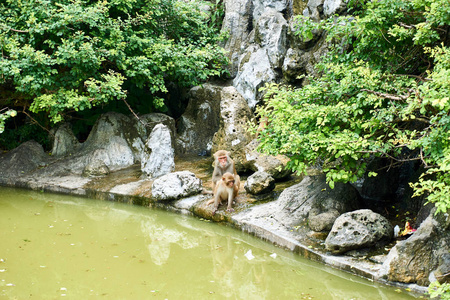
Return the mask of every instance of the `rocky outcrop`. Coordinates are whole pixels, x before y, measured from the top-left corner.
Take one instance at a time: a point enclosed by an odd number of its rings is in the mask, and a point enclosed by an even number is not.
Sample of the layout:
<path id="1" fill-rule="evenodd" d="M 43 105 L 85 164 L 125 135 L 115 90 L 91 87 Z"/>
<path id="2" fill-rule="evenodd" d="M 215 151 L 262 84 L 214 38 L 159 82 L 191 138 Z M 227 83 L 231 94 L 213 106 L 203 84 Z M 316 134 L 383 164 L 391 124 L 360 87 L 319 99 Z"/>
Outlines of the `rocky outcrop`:
<path id="1" fill-rule="evenodd" d="M 221 90 L 220 113 L 220 121 L 219 128 L 215 134 L 212 141 L 213 145 L 212 149 L 212 153 L 214 153 L 218 150 L 225 149 L 230 152 L 235 163 L 236 168 L 238 172 L 244 170 L 245 155 L 244 148 L 252 139 L 252 135 L 248 131 L 248 126 L 252 118 L 252 113 L 246 102 L 234 87 L 229 86 L 224 88 Z"/>
<path id="2" fill-rule="evenodd" d="M 177 153 L 193 153 L 210 152 L 212 147 L 212 140 L 215 133 L 219 130 L 220 118 L 220 104 L 222 97 L 221 91 L 223 87 L 210 84 L 206 84 L 192 88 L 189 93 L 189 103 L 186 110 L 180 118 L 178 122 L 176 146 Z"/>
<path id="3" fill-rule="evenodd" d="M 393 227 L 386 218 L 368 209 L 362 209 L 343 214 L 336 219 L 332 228 L 325 241 L 326 248 L 334 253 L 343 253 L 351 250 L 371 247 L 376 245 L 381 246 L 389 242 L 393 236 Z"/>
<path id="4" fill-rule="evenodd" d="M 383 265 L 380 275 L 391 281 L 411 283 L 416 283 L 420 285 L 427 285 L 431 282 L 437 280 L 441 282 L 450 282 L 450 218 L 448 214 L 444 214 L 434 215 L 434 209 L 431 214 L 409 238 L 399 242 L 393 247 Z"/>
<path id="5" fill-rule="evenodd" d="M 127 167 L 140 161 L 140 155 L 144 149 L 144 145 L 133 120 L 122 114 L 110 112 L 101 116 L 94 125 L 86 141 L 82 146 L 79 153 L 83 155 L 99 148 L 104 149 L 105 156 L 101 158 L 110 169 L 111 170 L 116 170 Z"/>
<path id="6" fill-rule="evenodd" d="M 269 222 L 266 220 L 271 220 L 271 222 L 276 222 L 289 230 L 293 227 L 307 224 L 307 220 L 310 215 L 315 215 L 332 210 L 335 210 L 341 213 L 358 209 L 358 195 L 355 189 L 351 185 L 345 184 L 337 184 L 334 189 L 330 189 L 326 183 L 323 175 L 305 177 L 301 182 L 286 189 L 282 192 L 277 200 L 269 203 L 263 204 L 253 208 L 248 212 L 246 217 L 263 222 Z"/>
<path id="7" fill-rule="evenodd" d="M 279 77 L 277 70 L 281 68 L 287 48 L 287 39 L 288 25 L 282 14 L 276 10 L 269 8 L 258 18 L 256 22 L 254 43 L 250 45 L 240 57 L 238 72 L 233 82 L 233 84 L 246 100 L 250 108 L 254 108 L 261 99 L 263 94 L 260 90 L 266 83 L 275 82 Z"/>
<path id="8" fill-rule="evenodd" d="M 170 133 L 171 138 L 173 147 L 176 149 L 175 147 L 177 135 L 175 120 L 171 117 L 167 115 L 160 113 L 151 113 L 140 116 L 138 119 L 133 118 L 136 127 L 141 138 L 143 142 L 147 141 L 156 125 L 161 124 L 167 127 Z"/>
<path id="9" fill-rule="evenodd" d="M 44 167 L 53 160 L 44 152 L 42 145 L 32 140 L 22 144 L 13 150 L 0 156 L 0 183 L 5 184 L 14 180 L 14 179 Z"/>

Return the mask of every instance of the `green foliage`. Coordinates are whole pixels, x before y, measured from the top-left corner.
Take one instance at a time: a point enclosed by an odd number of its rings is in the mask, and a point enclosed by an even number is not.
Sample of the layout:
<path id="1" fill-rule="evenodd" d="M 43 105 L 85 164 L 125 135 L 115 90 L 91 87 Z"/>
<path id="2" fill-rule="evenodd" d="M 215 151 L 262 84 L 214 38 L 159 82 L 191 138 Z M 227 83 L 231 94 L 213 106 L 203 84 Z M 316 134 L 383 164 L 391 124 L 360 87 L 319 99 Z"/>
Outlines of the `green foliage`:
<path id="1" fill-rule="evenodd" d="M 150 101 L 147 106 L 162 107 L 161 96 L 168 91 L 166 85 L 170 80 L 185 88 L 200 83 L 212 76 L 219 76 L 224 72 L 222 67 L 227 63 L 224 53 L 217 43 L 221 38 L 218 33 L 219 29 L 211 24 L 211 15 L 202 10 L 203 0 L 188 1 L 164 0 L 117 0 L 105 1 L 71 0 L 52 1 L 48 0 L 7 0 L 0 2 L 0 49 L 2 54 L 0 60 L 0 107 L 18 107 L 34 113 L 45 112 L 53 123 L 62 121 L 67 113 L 88 110 L 115 100 L 125 99 L 130 92 L 124 86 L 148 90 L 153 96 L 142 101 Z M 0 124 L 4 124 L 7 114 L 0 114 Z"/>
<path id="2" fill-rule="evenodd" d="M 10 109 L 6 107 L 7 108 L 0 109 L 0 134 L 4 132 L 5 126 L 4 128 L 5 121 L 11 117 L 15 117 L 17 114 L 18 113 L 14 110 Z"/>
<path id="3" fill-rule="evenodd" d="M 5 121 L 5 127 L 14 128 L 13 130 L 9 129 L 5 130 L 0 136 L 0 150 L 9 150 L 13 149 L 17 147 L 21 144 L 25 142 L 30 140 L 34 140 L 40 144 L 43 145 L 44 149 L 49 150 L 51 149 L 50 141 L 49 137 L 49 133 L 41 127 L 37 125 L 35 121 L 30 121 L 27 117 L 21 114 L 14 118 L 10 118 Z M 46 122 L 42 119 L 46 117 L 42 113 L 36 116 L 36 121 L 41 121 L 39 122 L 45 123 Z M 19 127 L 14 125 L 20 123 Z"/>
<path id="4" fill-rule="evenodd" d="M 258 115 L 269 120 L 269 126 L 260 134 L 261 148 L 270 154 L 285 154 L 291 158 L 289 166 L 293 171 L 304 173 L 308 165 L 321 164 L 331 187 L 337 182 L 353 182 L 367 172 L 367 162 L 374 157 L 389 158 L 394 165 L 413 160 L 420 161 L 427 170 L 414 185 L 416 195 L 425 194 L 429 202 L 435 203 L 439 211 L 443 212 L 450 208 L 450 102 L 450 52 L 448 34 L 450 27 L 450 2 L 442 0 L 378 0 L 362 3 L 354 0 L 352 4 L 360 9 L 352 16 L 334 17 L 317 23 L 302 16 L 298 17 L 297 34 L 305 40 L 312 38 L 314 32 L 326 31 L 326 41 L 331 44 L 329 52 L 316 67 L 321 76 L 304 78 L 304 87 L 297 89 L 273 84 L 265 87 L 265 105 L 258 108 Z"/>
<path id="5" fill-rule="evenodd" d="M 439 299 L 444 300 L 450 300 L 450 285 L 449 283 L 445 283 L 441 284 L 437 281 L 431 283 L 428 289 L 428 293 L 430 294 L 430 298 L 435 298 L 439 297 Z"/>

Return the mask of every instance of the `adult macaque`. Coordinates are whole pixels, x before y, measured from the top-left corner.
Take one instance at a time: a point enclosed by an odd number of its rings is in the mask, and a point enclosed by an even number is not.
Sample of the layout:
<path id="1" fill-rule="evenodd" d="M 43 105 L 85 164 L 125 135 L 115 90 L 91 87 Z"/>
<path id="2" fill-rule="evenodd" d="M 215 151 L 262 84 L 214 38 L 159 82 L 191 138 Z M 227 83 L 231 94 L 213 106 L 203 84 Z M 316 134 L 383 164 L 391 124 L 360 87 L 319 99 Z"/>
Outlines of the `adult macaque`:
<path id="1" fill-rule="evenodd" d="M 234 200 L 237 196 L 239 191 L 240 185 L 240 179 L 239 175 L 233 175 L 232 173 L 226 172 L 222 177 L 220 181 L 218 181 L 215 187 L 214 194 L 214 200 L 208 201 L 208 205 L 214 201 L 213 216 L 218 209 L 219 204 L 222 204 L 222 200 L 228 201 L 227 206 L 227 211 L 230 212 L 234 211 L 232 204 Z"/>
<path id="2" fill-rule="evenodd" d="M 214 193 L 217 182 L 221 180 L 223 175 L 228 172 L 232 174 L 237 175 L 234 162 L 230 157 L 228 151 L 224 150 L 219 150 L 213 155 L 214 157 L 214 170 L 212 176 L 212 190 Z"/>

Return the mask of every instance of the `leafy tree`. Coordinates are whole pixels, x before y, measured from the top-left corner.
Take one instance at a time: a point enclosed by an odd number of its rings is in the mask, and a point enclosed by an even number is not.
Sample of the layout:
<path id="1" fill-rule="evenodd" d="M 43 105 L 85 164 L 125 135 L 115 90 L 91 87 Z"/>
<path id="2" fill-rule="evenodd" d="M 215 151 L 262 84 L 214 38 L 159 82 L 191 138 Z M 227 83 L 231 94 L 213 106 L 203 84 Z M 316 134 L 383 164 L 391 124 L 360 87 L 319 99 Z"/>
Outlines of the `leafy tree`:
<path id="1" fill-rule="evenodd" d="M 268 119 L 270 125 L 259 135 L 262 149 L 273 154 L 287 154 L 291 159 L 289 166 L 292 170 L 302 173 L 306 172 L 306 166 L 321 162 L 331 188 L 335 182 L 354 182 L 368 171 L 367 166 L 369 159 L 375 157 L 389 158 L 392 165 L 414 160 L 421 163 L 426 170 L 418 181 L 412 184 L 416 195 L 426 194 L 428 201 L 436 205 L 438 212 L 446 212 L 450 207 L 450 40 L 450 2 L 446 0 L 374 0 L 365 2 L 358 1 L 352 15 L 334 17 L 317 23 L 302 16 L 298 18 L 297 34 L 303 38 L 311 38 L 313 32 L 323 31 L 330 46 L 329 52 L 317 66 L 318 76 L 304 78 L 304 86 L 298 89 L 274 84 L 266 87 L 265 105 L 258 109 L 259 116 Z M 373 171 L 368 176 L 377 176 Z"/>
<path id="2" fill-rule="evenodd" d="M 207 4 L 201 0 L 188 1 L 166 0 L 111 0 L 107 1 L 79 0 L 5 0 L 0 3 L 0 109 L 0 134 L 4 129 L 4 121 L 20 112 L 32 117 L 42 112 L 53 124 L 62 121 L 68 113 L 88 110 L 115 100 L 123 100 L 136 89 L 144 89 L 151 95 L 147 107 L 161 108 L 164 104 L 162 97 L 167 91 L 167 82 L 175 82 L 183 88 L 198 84 L 213 76 L 219 76 L 224 72 L 223 65 L 227 63 L 223 50 L 217 44 L 221 37 L 218 33 L 217 20 L 211 20 L 209 13 L 202 8 Z"/>
<path id="3" fill-rule="evenodd" d="M 431 283 L 429 287 L 428 288 L 428 292 L 430 296 L 431 299 L 436 298 L 440 299 L 441 300 L 450 300 L 450 284 L 448 283 L 444 283 L 442 284 L 438 282 L 440 281 L 436 281 L 432 283 Z"/>

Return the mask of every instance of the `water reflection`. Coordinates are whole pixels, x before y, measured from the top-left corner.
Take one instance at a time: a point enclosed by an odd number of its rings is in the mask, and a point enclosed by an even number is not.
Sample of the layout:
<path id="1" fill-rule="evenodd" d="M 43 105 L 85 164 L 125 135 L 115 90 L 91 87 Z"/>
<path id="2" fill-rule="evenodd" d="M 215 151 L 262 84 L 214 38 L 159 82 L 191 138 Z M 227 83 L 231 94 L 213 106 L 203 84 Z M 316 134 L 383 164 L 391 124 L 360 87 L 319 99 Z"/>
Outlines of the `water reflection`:
<path id="1" fill-rule="evenodd" d="M 66 299 L 95 299 L 102 297 L 110 299 L 320 299 L 414 299 L 404 291 L 397 293 L 394 288 L 373 284 L 367 281 L 304 259 L 229 227 L 203 221 L 186 216 L 116 203 L 64 196 L 0 188 L 0 233 L 2 238 L 0 252 L 0 299 L 22 299 L 26 298 L 51 299 L 62 297 Z M 253 258 L 246 255 L 251 250 Z"/>
<path id="2" fill-rule="evenodd" d="M 184 249 L 189 249 L 197 247 L 199 244 L 198 239 L 188 235 L 187 231 L 182 231 L 176 228 L 168 228 L 166 226 L 159 224 L 154 220 L 149 220 L 141 221 L 141 229 L 145 237 L 146 242 L 148 243 L 147 247 L 154 264 L 159 265 L 165 264 L 169 258 L 171 253 L 171 244 L 177 245 Z"/>

